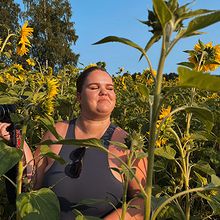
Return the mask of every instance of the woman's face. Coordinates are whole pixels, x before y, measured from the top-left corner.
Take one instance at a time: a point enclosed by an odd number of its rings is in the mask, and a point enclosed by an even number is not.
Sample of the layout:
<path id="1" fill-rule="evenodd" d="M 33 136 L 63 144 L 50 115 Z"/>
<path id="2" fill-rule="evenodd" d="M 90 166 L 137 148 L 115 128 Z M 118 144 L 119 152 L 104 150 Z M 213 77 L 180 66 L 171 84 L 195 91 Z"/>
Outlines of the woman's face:
<path id="1" fill-rule="evenodd" d="M 83 115 L 88 118 L 99 117 L 109 117 L 115 106 L 116 100 L 116 96 L 114 90 L 113 82 L 111 76 L 107 73 L 101 70 L 93 70 L 88 76 L 85 81 L 83 86 L 82 91 L 79 95 L 78 93 L 78 99 L 80 103 L 81 107 L 81 115 Z"/>

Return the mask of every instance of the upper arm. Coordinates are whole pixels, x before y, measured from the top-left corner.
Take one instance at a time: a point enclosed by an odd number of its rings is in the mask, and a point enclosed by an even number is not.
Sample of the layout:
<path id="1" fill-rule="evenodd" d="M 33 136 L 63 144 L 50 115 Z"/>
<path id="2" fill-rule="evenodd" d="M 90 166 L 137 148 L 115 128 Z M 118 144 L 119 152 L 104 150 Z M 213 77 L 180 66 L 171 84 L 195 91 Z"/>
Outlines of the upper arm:
<path id="1" fill-rule="evenodd" d="M 48 166 L 53 163 L 53 159 L 41 156 L 41 149 L 40 151 L 41 146 L 38 146 L 34 154 L 35 167 L 34 174 L 34 182 L 35 188 L 40 188 L 43 181 L 44 174 L 47 167 Z M 65 137 L 68 126 L 68 122 L 59 122 L 55 124 L 55 128 L 59 135 L 64 138 Z M 49 131 L 47 131 L 44 136 L 43 135 L 42 141 L 49 140 L 57 141 L 55 140 L 57 140 L 55 136 Z M 52 152 L 58 154 L 61 147 L 61 145 L 53 145 L 49 146 Z"/>
<path id="2" fill-rule="evenodd" d="M 146 183 L 147 162 L 147 157 L 140 159 L 133 159 L 133 163 L 132 167 L 134 168 L 135 172 L 135 178 L 132 178 L 132 179 L 129 183 L 128 193 L 129 197 L 133 197 L 140 192 L 140 184 L 144 189 L 144 187 Z M 125 143 L 125 139 L 128 135 L 125 131 L 120 128 L 117 127 L 114 133 L 113 134 L 112 139 L 113 141 L 117 141 L 123 143 Z M 132 152 L 130 152 L 123 150 L 120 149 L 116 147 L 113 149 L 119 149 L 115 151 L 112 151 L 115 153 L 122 159 L 126 162 L 127 152 L 128 154 Z M 119 163 L 117 163 L 117 166 L 119 167 L 122 165 Z"/>
<path id="3" fill-rule="evenodd" d="M 128 191 L 129 197 L 133 197 L 139 193 L 141 192 L 140 186 L 141 187 L 142 185 L 143 189 L 146 184 L 147 168 L 147 158 L 143 158 L 141 159 L 135 159 L 134 162 L 133 166 L 134 170 L 135 178 L 131 178 L 133 179 L 129 182 L 129 187 Z"/>

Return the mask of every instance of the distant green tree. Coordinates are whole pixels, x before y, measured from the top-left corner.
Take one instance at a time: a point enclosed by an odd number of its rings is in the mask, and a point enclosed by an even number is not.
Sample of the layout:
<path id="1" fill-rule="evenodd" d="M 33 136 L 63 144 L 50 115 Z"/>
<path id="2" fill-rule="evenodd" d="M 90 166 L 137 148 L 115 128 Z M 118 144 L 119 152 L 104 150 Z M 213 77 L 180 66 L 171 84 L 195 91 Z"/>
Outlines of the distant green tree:
<path id="1" fill-rule="evenodd" d="M 0 41 L 3 43 L 9 33 L 13 33 L 18 29 L 19 25 L 19 15 L 21 10 L 20 9 L 19 5 L 14 2 L 14 0 L 0 0 Z M 11 40 L 10 38 L 10 43 L 7 44 L 4 51 L 6 51 L 9 53 L 4 53 L 8 56 L 1 56 L 0 61 L 3 62 L 10 62 L 11 58 L 15 58 L 12 52 L 16 49 L 15 44 L 17 39 L 13 38 Z"/>
<path id="2" fill-rule="evenodd" d="M 40 64 L 44 66 L 50 66 L 56 70 L 63 67 L 68 64 L 72 65 L 76 65 L 78 60 L 79 55 L 75 54 L 72 50 L 72 47 L 75 43 L 78 37 L 75 32 L 74 23 L 70 21 L 72 15 L 71 10 L 71 6 L 68 0 L 23 0 L 24 5 L 26 6 L 26 11 L 23 13 L 23 17 L 29 20 L 29 25 L 34 28 L 34 32 L 32 42 L 32 47 L 30 52 L 33 57 L 37 57 Z"/>

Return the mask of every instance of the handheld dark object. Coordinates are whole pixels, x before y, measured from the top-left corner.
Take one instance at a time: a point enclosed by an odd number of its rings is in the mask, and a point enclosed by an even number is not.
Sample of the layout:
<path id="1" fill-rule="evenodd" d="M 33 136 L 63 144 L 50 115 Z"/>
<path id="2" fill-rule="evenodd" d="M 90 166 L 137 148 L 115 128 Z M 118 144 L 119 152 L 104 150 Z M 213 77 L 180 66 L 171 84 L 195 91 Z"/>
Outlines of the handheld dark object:
<path id="1" fill-rule="evenodd" d="M 9 145 L 12 147 L 17 147 L 16 133 L 16 129 L 14 125 L 11 120 L 10 115 L 11 113 L 15 113 L 16 109 L 15 105 L 9 104 L 2 104 L 4 105 L 0 105 L 0 122 L 11 123 L 11 125 L 6 129 L 9 131 L 10 135 L 10 141 Z M 16 198 L 16 194 L 15 187 L 12 185 L 10 181 L 6 179 L 5 182 L 7 194 L 8 199 L 10 203 L 15 205 Z M 17 170 L 17 165 L 16 165 L 10 169 L 5 175 L 9 178 L 14 182 L 16 182 Z"/>
<path id="2" fill-rule="evenodd" d="M 4 105 L 0 105 L 0 122 L 4 122 L 11 123 L 10 113 L 15 113 L 16 108 L 15 105 L 11 104 L 2 104 Z"/>

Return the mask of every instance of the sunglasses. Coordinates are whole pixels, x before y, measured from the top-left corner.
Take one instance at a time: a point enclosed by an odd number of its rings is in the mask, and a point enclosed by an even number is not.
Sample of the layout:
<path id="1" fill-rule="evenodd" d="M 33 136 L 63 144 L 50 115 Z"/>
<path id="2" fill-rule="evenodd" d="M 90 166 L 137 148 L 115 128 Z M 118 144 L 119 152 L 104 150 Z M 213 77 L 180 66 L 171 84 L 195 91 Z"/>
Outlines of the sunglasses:
<path id="1" fill-rule="evenodd" d="M 65 167 L 65 171 L 66 175 L 72 178 L 78 178 L 80 175 L 82 168 L 82 160 L 85 154 L 86 148 L 87 147 L 82 147 L 78 148 L 71 152 L 70 156 L 68 157 L 70 158 L 72 162 Z"/>

